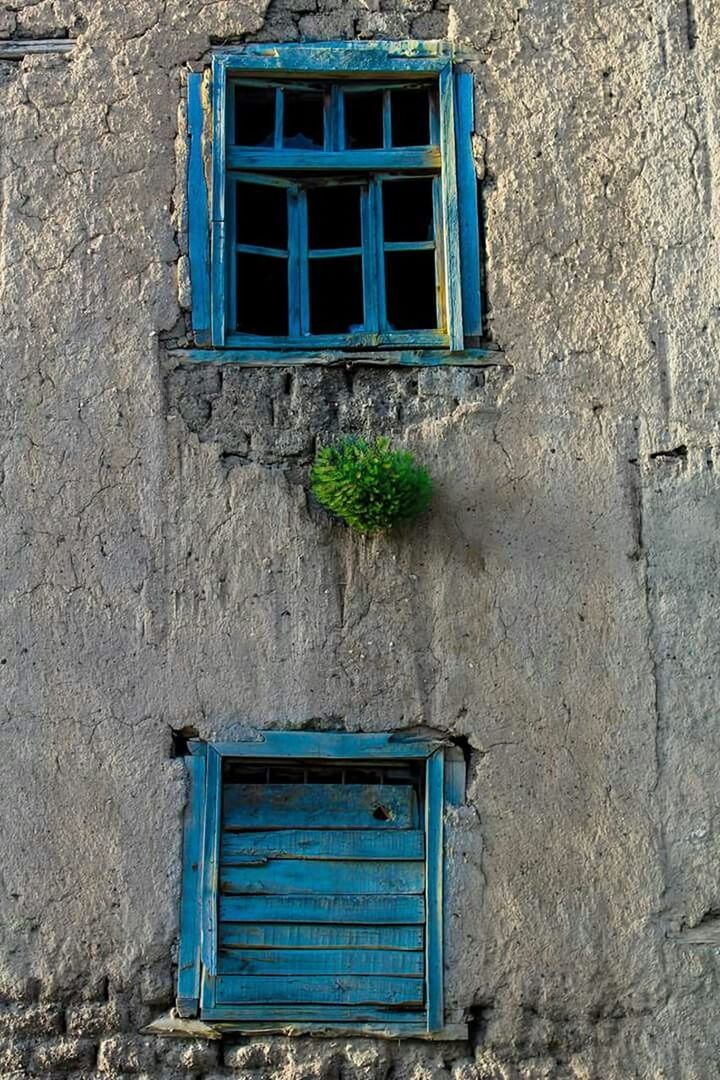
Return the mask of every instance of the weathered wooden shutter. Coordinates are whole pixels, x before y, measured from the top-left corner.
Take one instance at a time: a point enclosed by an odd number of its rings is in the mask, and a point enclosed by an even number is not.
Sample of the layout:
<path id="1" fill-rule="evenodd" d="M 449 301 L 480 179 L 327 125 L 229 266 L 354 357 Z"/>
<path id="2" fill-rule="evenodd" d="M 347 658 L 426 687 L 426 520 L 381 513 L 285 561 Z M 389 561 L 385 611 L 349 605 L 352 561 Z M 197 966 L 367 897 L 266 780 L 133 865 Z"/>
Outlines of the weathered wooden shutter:
<path id="1" fill-rule="evenodd" d="M 425 847 L 421 772 L 399 763 L 362 768 L 351 764 L 276 763 L 270 765 L 233 763 L 225 771 L 222 784 L 214 1006 L 231 1008 L 236 1019 L 334 1022 L 385 1021 L 417 1023 L 425 1008 Z"/>

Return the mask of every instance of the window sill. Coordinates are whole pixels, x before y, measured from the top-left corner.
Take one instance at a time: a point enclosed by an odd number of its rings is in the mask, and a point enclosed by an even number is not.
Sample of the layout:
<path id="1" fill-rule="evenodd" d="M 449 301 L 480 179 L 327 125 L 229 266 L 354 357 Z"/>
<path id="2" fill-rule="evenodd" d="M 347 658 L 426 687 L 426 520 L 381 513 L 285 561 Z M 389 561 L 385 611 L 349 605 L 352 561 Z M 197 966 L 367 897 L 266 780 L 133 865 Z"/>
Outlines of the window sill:
<path id="1" fill-rule="evenodd" d="M 317 350 L 216 349 L 208 348 L 170 349 L 165 355 L 179 364 L 189 363 L 240 364 L 251 367 L 272 366 L 315 365 L 328 367 L 355 364 L 390 366 L 471 366 L 475 367 L 494 366 L 508 367 L 509 363 L 499 348 L 481 347 L 454 352 L 447 349 L 407 349 L 367 351 Z"/>
<path id="2" fill-rule="evenodd" d="M 265 1035 L 274 1034 L 289 1036 L 313 1035 L 317 1037 L 362 1036 L 391 1039 L 410 1038 L 431 1041 L 467 1041 L 469 1037 L 467 1024 L 449 1024 L 431 1033 L 420 1025 L 408 1024 L 395 1024 L 375 1025 L 361 1022 L 334 1026 L 320 1023 L 300 1022 L 254 1022 L 210 1021 L 179 1017 L 174 1010 L 158 1018 L 142 1029 L 142 1034 L 159 1035 L 181 1038 L 202 1038 L 216 1040 L 227 1034 Z"/>

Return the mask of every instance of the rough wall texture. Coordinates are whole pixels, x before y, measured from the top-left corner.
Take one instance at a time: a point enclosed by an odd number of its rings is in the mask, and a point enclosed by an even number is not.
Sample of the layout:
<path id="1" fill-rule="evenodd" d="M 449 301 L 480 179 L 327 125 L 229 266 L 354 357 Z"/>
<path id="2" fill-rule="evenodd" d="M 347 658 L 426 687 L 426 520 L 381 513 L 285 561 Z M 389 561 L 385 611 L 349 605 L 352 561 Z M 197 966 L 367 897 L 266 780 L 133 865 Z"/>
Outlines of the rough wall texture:
<path id="1" fill-rule="evenodd" d="M 716 73 L 720 47 L 712 0 L 458 0 L 449 7 L 426 0 L 253 0 L 15 1 L 0 17 L 5 36 L 77 36 L 73 54 L 0 64 L 3 518 L 0 928 L 0 1069 L 7 1075 L 337 1078 L 342 1080 L 711 1078 L 720 1075 L 717 989 L 720 831 L 717 622 L 720 274 L 717 267 L 720 106 Z M 177 278 L 183 226 L 175 204 L 181 71 L 219 40 L 448 35 L 469 54 L 477 80 L 478 170 L 483 180 L 490 329 L 513 368 L 484 373 L 185 370 L 168 361 L 160 340 L 182 332 Z M 453 874 L 448 975 L 451 1006 L 469 1014 L 471 1042 L 447 1047 L 280 1039 L 232 1046 L 147 1039 L 138 1029 L 171 1001 L 185 770 L 172 755 L 172 728 L 228 736 L 251 725 L 383 731 L 422 723 L 466 737 L 471 747 L 468 804 L 448 821 Z M 306 472 L 316 432 L 382 428 L 417 450 L 438 483 L 434 511 L 420 528 L 371 542 L 354 538 L 307 502 Z"/>

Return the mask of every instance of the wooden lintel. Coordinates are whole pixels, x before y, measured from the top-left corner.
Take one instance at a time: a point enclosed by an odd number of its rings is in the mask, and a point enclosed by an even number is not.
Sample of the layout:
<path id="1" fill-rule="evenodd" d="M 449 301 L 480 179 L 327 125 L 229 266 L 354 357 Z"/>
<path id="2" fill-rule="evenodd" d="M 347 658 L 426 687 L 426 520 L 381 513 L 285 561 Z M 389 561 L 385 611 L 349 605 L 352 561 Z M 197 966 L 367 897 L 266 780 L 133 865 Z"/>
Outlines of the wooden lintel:
<path id="1" fill-rule="evenodd" d="M 242 364 L 249 367 L 275 366 L 315 365 L 328 367 L 352 365 L 409 366 L 487 366 L 510 367 L 509 363 L 501 350 L 476 348 L 455 352 L 444 350 L 390 350 L 367 353 L 363 352 L 267 350 L 211 349 L 168 349 L 164 356 L 178 365 L 188 363 Z"/>
<path id="2" fill-rule="evenodd" d="M 60 38 L 54 39 L 25 39 L 0 41 L 0 59 L 7 60 L 21 61 L 27 55 L 51 54 L 56 53 L 61 54 L 68 53 L 72 51 L 76 43 L 75 39 Z"/>

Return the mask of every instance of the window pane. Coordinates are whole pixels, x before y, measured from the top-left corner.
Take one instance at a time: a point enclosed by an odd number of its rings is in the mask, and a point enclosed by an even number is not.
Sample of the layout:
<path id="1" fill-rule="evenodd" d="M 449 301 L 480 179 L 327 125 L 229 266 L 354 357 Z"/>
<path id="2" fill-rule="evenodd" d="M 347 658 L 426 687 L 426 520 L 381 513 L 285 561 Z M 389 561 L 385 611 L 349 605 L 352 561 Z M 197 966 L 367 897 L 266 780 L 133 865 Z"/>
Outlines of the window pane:
<path id="1" fill-rule="evenodd" d="M 307 193 L 309 241 L 309 248 L 359 247 L 361 243 L 360 197 L 361 187 L 356 184 L 321 188 L 308 188 Z"/>
<path id="2" fill-rule="evenodd" d="M 428 90 L 425 86 L 416 88 L 393 90 L 391 94 L 391 117 L 392 143 L 393 147 L 408 146 L 424 146 L 430 143 Z"/>
<path id="3" fill-rule="evenodd" d="M 432 178 L 390 181 L 384 182 L 382 188 L 384 232 L 385 242 L 416 241 L 432 240 L 434 236 L 433 219 Z"/>
<path id="4" fill-rule="evenodd" d="M 237 253 L 237 328 L 239 332 L 269 335 L 288 335 L 288 265 L 286 259 L 244 253 Z"/>
<path id="5" fill-rule="evenodd" d="M 361 330 L 364 318 L 361 256 L 317 259 L 311 259 L 309 265 L 310 303 L 310 329 L 313 334 L 349 333 Z"/>
<path id="6" fill-rule="evenodd" d="M 274 248 L 283 250 L 287 249 L 288 235 L 287 206 L 287 189 L 279 187 L 246 183 L 242 182 L 236 185 L 236 234 L 237 242 Z"/>
<path id="7" fill-rule="evenodd" d="M 238 86 L 235 90 L 235 144 L 243 146 L 253 146 L 272 147 L 274 140 L 275 116 L 275 90 L 271 88 Z"/>
<path id="8" fill-rule="evenodd" d="M 367 92 L 345 92 L 344 97 L 345 127 L 345 144 L 347 149 L 383 148 L 383 91 L 369 91 Z"/>
<path id="9" fill-rule="evenodd" d="M 407 252 L 385 252 L 386 301 L 387 320 L 390 330 L 429 329 L 437 327 L 435 283 L 435 256 L 433 251 L 411 251 Z"/>
<path id="10" fill-rule="evenodd" d="M 283 142 L 284 148 L 301 149 L 322 148 L 324 128 L 324 93 L 320 90 L 295 90 L 287 88 L 284 91 Z"/>

